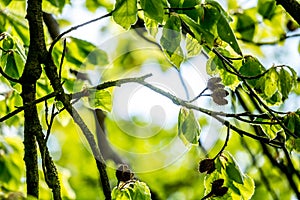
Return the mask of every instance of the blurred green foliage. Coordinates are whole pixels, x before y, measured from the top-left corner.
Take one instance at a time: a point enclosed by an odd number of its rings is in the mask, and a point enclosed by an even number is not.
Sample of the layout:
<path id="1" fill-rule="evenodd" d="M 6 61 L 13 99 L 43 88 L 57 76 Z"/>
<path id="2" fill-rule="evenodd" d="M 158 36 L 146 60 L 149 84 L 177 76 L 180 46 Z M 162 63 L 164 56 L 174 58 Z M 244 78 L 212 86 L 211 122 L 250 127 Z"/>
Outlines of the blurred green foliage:
<path id="1" fill-rule="evenodd" d="M 108 52 L 89 41 L 74 37 L 66 37 L 66 55 L 61 71 L 63 86 L 67 92 L 74 93 L 84 90 L 91 85 L 91 81 L 85 76 L 93 70 L 97 71 L 100 81 L 107 81 L 118 78 L 129 72 L 142 72 L 144 64 L 153 59 L 161 68 L 161 74 L 174 67 L 178 71 L 189 58 L 198 55 L 202 49 L 209 58 L 206 65 L 207 74 L 212 75 L 220 75 L 223 84 L 233 91 L 240 91 L 250 111 L 254 110 L 255 105 L 251 104 L 245 82 L 251 86 L 255 92 L 267 105 L 284 107 L 292 92 L 295 96 L 300 94 L 300 87 L 297 81 L 297 69 L 284 65 L 267 67 L 258 60 L 266 55 L 261 45 L 274 41 L 279 45 L 283 45 L 285 40 L 280 40 L 290 32 L 287 24 L 293 20 L 272 0 L 259 0 L 257 5 L 245 8 L 235 0 L 227 0 L 226 11 L 217 1 L 207 0 L 202 4 L 197 0 L 183 1 L 171 0 L 165 1 L 143 0 L 139 2 L 135 0 L 117 0 L 114 6 L 112 1 L 86 0 L 83 8 L 95 13 L 100 7 L 113 12 L 112 19 L 126 30 L 120 30 L 113 25 L 108 25 L 106 31 L 111 35 L 116 29 L 121 33 L 133 27 L 140 18 L 145 21 L 145 27 L 132 31 L 135 37 L 146 36 L 155 50 L 136 50 L 144 42 L 141 37 L 139 42 L 122 38 L 116 39 L 113 51 Z M 89 97 L 80 102 L 77 108 L 89 128 L 95 133 L 96 127 L 94 113 L 89 109 L 100 108 L 108 112 L 105 121 L 107 139 L 115 152 L 129 164 L 139 181 L 129 185 L 129 189 L 121 191 L 116 188 L 118 181 L 115 176 L 116 163 L 107 159 L 107 170 L 114 196 L 126 196 L 126 200 L 131 197 L 149 199 L 148 186 L 156 199 L 181 200 L 198 200 L 213 191 L 212 182 L 223 178 L 222 187 L 228 188 L 226 195 L 219 195 L 218 199 L 273 199 L 275 195 L 280 199 L 290 199 L 295 197 L 287 179 L 268 159 L 259 143 L 248 138 L 244 138 L 232 130 L 225 152 L 213 160 L 217 170 L 210 174 L 199 174 L 199 161 L 207 157 L 211 158 L 218 154 L 224 143 L 224 130 L 215 128 L 213 132 L 218 132 L 219 136 L 208 136 L 204 139 L 213 141 L 212 148 L 205 151 L 197 145 L 199 139 L 203 143 L 200 132 L 214 124 L 202 123 L 203 116 L 194 115 L 193 111 L 182 108 L 178 118 L 178 123 L 169 128 L 151 125 L 139 118 L 131 119 L 113 118 L 114 107 L 113 103 L 114 89 L 111 89 L 89 93 Z M 88 145 L 79 129 L 68 114 L 55 99 L 48 99 L 46 105 L 42 103 L 38 105 L 43 131 L 47 132 L 46 113 L 47 107 L 55 106 L 55 111 L 59 113 L 54 121 L 48 145 L 58 169 L 63 199 L 104 199 L 99 180 L 96 164 Z M 25 168 L 23 160 L 24 151 L 22 141 L 23 115 L 20 113 L 0 123 L 0 199 L 25 199 L 26 189 Z M 5 0 L 0 2 L 1 67 L 6 74 L 16 79 L 21 76 L 25 63 L 29 45 L 28 24 L 24 17 L 26 13 L 26 1 Z M 300 167 L 299 161 L 300 141 L 294 135 L 299 136 L 300 117 L 299 110 L 285 114 L 282 122 L 293 135 L 285 134 L 281 125 L 259 124 L 263 135 L 271 140 L 283 137 L 296 169 Z M 3 117 L 22 105 L 20 84 L 0 76 L 0 117 Z M 66 6 L 72 6 L 72 2 L 49 0 L 42 3 L 44 11 L 55 14 L 58 19 Z M 37 83 L 37 98 L 43 97 L 53 91 L 44 71 Z M 247 79 L 242 83 L 242 78 L 228 71 L 222 59 L 212 52 L 213 47 L 224 56 L 232 59 L 233 70 Z M 40 158 L 40 199 L 51 199 L 51 194 L 44 180 Z M 59 67 L 64 49 L 63 43 L 57 43 L 52 53 L 55 64 Z M 252 124 L 239 122 L 232 120 L 233 124 L 248 132 L 254 133 Z M 284 163 L 284 156 L 275 148 L 270 151 L 280 163 Z M 241 105 L 235 105 L 233 96 L 231 111 L 241 110 Z M 154 43 L 157 35 L 161 35 L 159 48 Z M 268 119 L 256 118 L 254 122 L 273 122 Z M 47 42 L 51 42 L 50 35 L 46 35 Z M 256 56 L 242 56 L 246 52 Z M 158 33 L 158 26 L 163 26 L 163 30 Z M 63 18 L 57 21 L 68 24 Z M 170 4 L 173 8 L 163 9 Z"/>

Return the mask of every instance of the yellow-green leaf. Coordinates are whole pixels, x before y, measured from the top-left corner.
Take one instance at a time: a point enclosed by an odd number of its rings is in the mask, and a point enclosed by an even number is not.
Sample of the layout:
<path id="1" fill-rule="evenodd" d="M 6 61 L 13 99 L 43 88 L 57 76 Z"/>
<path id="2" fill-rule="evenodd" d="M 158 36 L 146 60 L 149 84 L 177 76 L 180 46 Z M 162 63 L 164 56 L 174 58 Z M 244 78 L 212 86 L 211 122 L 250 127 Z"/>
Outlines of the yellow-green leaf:
<path id="1" fill-rule="evenodd" d="M 115 6 L 115 8 L 112 15 L 115 22 L 122 26 L 123 28 L 127 30 L 129 29 L 131 25 L 135 23 L 137 19 L 137 0 L 117 0 Z"/>
<path id="2" fill-rule="evenodd" d="M 185 145 L 192 144 L 198 144 L 199 136 L 200 138 L 201 128 L 198 122 L 195 117 L 195 116 L 192 110 L 182 107 L 180 110 L 178 118 L 178 134 L 180 138 L 184 143 Z"/>
<path id="3" fill-rule="evenodd" d="M 105 111 L 110 112 L 112 108 L 112 100 L 110 92 L 107 90 L 93 90 L 89 92 L 91 93 L 90 94 L 88 99 L 89 101 L 89 105 L 93 108 L 99 108 Z"/>

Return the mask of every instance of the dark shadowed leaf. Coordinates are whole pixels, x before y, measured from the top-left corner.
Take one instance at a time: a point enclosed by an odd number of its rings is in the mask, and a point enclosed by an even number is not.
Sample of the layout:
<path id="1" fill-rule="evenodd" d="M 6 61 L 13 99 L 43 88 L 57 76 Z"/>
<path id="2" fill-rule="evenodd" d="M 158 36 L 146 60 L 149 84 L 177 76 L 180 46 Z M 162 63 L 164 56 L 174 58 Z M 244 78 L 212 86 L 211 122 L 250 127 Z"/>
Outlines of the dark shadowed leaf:
<path id="1" fill-rule="evenodd" d="M 242 37 L 242 38 L 247 40 L 252 41 L 254 34 L 256 25 L 255 21 L 249 16 L 246 14 L 237 14 L 237 20 L 236 31 L 240 33 Z"/>
<path id="2" fill-rule="evenodd" d="M 264 19 L 265 18 L 268 19 L 272 19 L 273 15 L 274 16 L 276 8 L 276 1 L 272 0 L 259 0 L 258 3 L 258 13 L 262 15 Z"/>
<path id="3" fill-rule="evenodd" d="M 146 16 L 161 23 L 163 21 L 164 13 L 164 8 L 163 1 L 151 0 L 140 0 L 140 4 L 145 13 Z"/>

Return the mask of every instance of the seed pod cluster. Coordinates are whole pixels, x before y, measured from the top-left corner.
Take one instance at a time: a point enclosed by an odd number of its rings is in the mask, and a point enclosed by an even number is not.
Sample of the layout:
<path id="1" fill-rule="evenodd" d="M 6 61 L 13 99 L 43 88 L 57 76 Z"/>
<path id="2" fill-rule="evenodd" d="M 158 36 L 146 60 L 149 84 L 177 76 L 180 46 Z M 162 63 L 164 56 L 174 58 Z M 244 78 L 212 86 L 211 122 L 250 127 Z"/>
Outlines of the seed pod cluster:
<path id="1" fill-rule="evenodd" d="M 132 179 L 134 175 L 129 168 L 128 165 L 124 164 L 121 164 L 116 171 L 116 176 L 119 184 L 122 180 L 122 182 L 126 182 Z"/>
<path id="2" fill-rule="evenodd" d="M 210 79 L 209 79 L 207 84 L 207 88 L 212 91 L 212 92 L 211 96 L 214 102 L 219 105 L 224 105 L 228 104 L 228 101 L 224 98 L 229 95 L 228 91 L 225 90 L 225 87 L 221 82 L 222 79 L 219 77 L 214 77 Z"/>
<path id="3" fill-rule="evenodd" d="M 214 159 L 210 159 L 209 158 L 205 159 L 201 161 L 200 160 L 199 167 L 199 172 L 202 173 L 207 172 L 205 173 L 210 174 L 216 169 L 215 166 Z"/>

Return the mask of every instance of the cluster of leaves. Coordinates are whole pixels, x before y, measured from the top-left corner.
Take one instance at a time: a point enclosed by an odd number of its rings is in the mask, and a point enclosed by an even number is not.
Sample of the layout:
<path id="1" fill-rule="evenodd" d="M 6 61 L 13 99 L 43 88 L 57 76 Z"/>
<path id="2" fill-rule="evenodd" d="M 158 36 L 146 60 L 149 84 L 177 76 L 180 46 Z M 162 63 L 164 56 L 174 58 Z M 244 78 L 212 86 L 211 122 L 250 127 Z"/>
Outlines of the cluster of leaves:
<path id="1" fill-rule="evenodd" d="M 276 66 L 269 68 L 271 69 L 266 70 L 263 66 L 257 59 L 250 56 L 246 56 L 243 61 L 243 63 L 239 70 L 239 73 L 249 79 L 247 81 L 260 96 L 268 103 L 272 105 L 281 103 L 288 98 L 289 94 L 296 85 L 297 83 L 297 75 L 294 69 L 288 66 Z"/>
<path id="2" fill-rule="evenodd" d="M 211 49 L 214 45 L 218 45 L 218 41 L 219 39 L 230 45 L 237 54 L 242 55 L 242 53 L 229 23 L 231 19 L 218 2 L 209 0 L 202 3 L 196 0 L 188 3 L 184 1 L 180 2 L 174 1 L 160 1 L 156 2 L 149 0 L 141 1 L 139 5 L 135 0 L 117 0 L 113 14 L 113 19 L 119 24 L 126 29 L 129 29 L 137 20 L 140 16 L 137 11 L 139 6 L 142 8 L 142 16 L 146 27 L 150 34 L 155 36 L 157 32 L 153 32 L 153 29 L 157 30 L 159 25 L 163 25 L 163 33 L 160 39 L 160 44 L 171 63 L 179 69 L 182 62 L 188 57 L 197 55 L 200 51 L 202 45 L 207 50 Z M 181 44 L 183 38 L 182 33 L 186 36 L 186 49 L 189 54 L 185 55 Z M 189 11 L 185 11 L 184 9 L 174 9 L 177 8 L 186 8 L 188 5 Z M 169 15 L 164 15 L 165 11 L 169 11 Z"/>
<path id="3" fill-rule="evenodd" d="M 199 171 L 202 173 L 206 172 L 207 174 L 205 178 L 205 186 L 206 196 L 202 199 L 214 196 L 222 196 L 222 199 L 240 199 L 241 197 L 244 199 L 250 199 L 254 192 L 255 187 L 253 179 L 248 176 L 241 171 L 237 163 L 233 157 L 229 152 L 225 151 L 213 159 L 205 159 L 200 162 L 199 167 Z"/>

